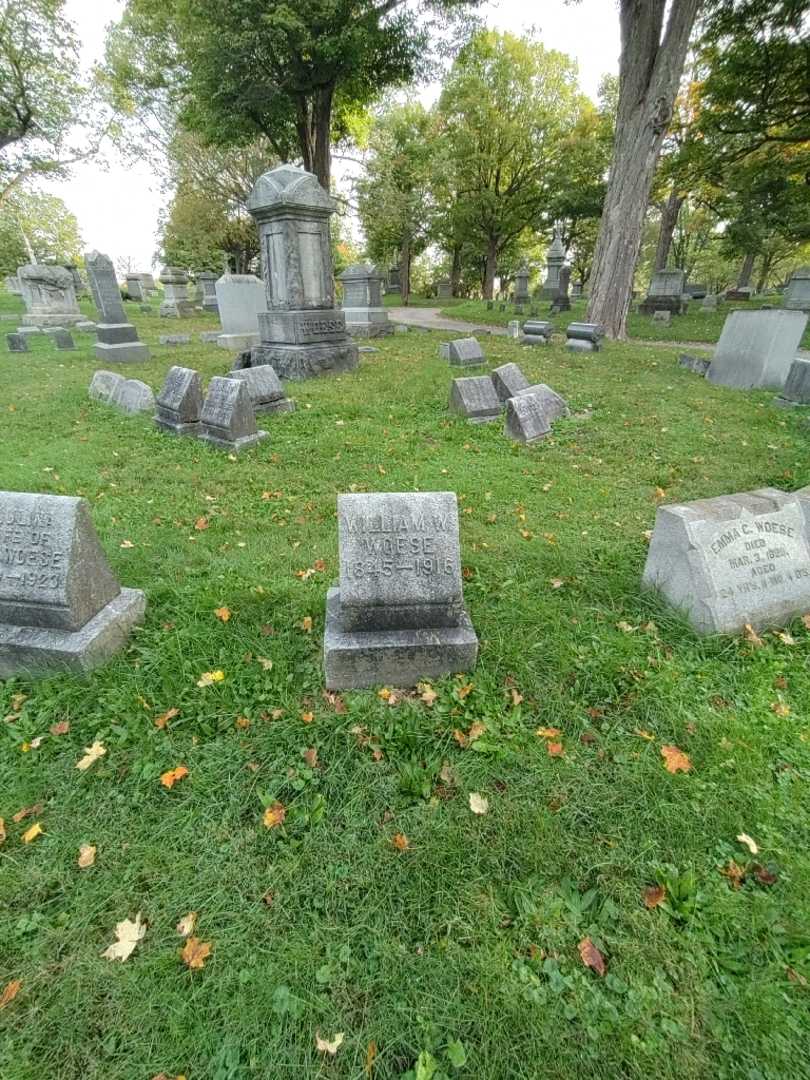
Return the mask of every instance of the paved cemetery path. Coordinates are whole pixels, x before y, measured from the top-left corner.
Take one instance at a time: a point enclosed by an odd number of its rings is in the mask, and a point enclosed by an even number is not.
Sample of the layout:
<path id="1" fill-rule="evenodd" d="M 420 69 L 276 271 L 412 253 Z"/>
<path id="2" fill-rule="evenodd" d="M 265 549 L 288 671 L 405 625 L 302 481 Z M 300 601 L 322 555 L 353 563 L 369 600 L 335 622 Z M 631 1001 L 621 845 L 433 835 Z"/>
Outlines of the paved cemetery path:
<path id="1" fill-rule="evenodd" d="M 491 325 L 477 324 L 461 320 L 453 319 L 442 316 L 440 308 L 422 307 L 389 307 L 387 311 L 392 322 L 432 330 L 444 330 L 470 334 L 493 334 L 505 336 L 507 332 L 506 327 Z"/>

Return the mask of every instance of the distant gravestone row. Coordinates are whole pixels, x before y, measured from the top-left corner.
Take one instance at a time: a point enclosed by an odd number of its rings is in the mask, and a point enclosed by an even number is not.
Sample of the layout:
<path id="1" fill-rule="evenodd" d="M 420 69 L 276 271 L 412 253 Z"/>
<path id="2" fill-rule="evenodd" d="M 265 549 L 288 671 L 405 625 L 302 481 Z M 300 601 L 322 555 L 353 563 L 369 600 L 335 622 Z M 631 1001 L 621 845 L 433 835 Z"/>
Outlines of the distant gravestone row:
<path id="1" fill-rule="evenodd" d="M 451 385 L 449 407 L 451 411 L 465 417 L 472 423 L 480 424 L 499 420 L 505 411 L 504 435 L 522 443 L 532 443 L 550 434 L 553 422 L 561 417 L 570 415 L 570 411 L 564 399 L 545 384 L 530 384 L 517 364 L 509 363 L 493 370 L 490 375 L 456 378 Z"/>

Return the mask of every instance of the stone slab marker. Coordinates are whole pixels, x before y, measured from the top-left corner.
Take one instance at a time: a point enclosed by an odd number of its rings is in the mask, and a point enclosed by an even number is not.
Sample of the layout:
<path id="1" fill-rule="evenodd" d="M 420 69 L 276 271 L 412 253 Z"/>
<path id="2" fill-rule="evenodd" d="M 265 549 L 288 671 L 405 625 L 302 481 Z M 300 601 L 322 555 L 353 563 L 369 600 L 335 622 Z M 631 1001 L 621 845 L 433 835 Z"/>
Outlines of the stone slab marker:
<path id="1" fill-rule="evenodd" d="M 736 310 L 727 316 L 706 377 L 710 382 L 736 389 L 766 389 L 781 390 L 785 383 L 807 323 L 807 315 L 800 311 L 774 310 Z"/>
<path id="2" fill-rule="evenodd" d="M 460 414 L 474 423 L 491 422 L 500 418 L 502 407 L 491 378 L 487 375 L 457 378 L 452 381 L 449 405 L 450 410 Z"/>
<path id="3" fill-rule="evenodd" d="M 94 348 L 95 357 L 108 363 L 134 363 L 147 361 L 150 355 L 148 347 L 140 342 L 135 328 L 126 318 L 112 261 L 109 257 L 95 250 L 85 255 L 85 263 L 92 296 L 99 315 L 99 320 L 96 329 L 97 338 Z"/>
<path id="4" fill-rule="evenodd" d="M 349 334 L 354 337 L 375 337 L 393 334 L 393 326 L 389 321 L 387 310 L 382 305 L 382 291 L 383 275 L 373 264 L 356 264 L 349 267 L 339 275 L 344 290 L 342 307 L 346 321 L 346 327 Z"/>
<path id="5" fill-rule="evenodd" d="M 98 370 L 94 374 L 88 389 L 89 398 L 104 403 L 109 403 L 118 386 L 125 381 L 121 374 L 103 370 Z"/>
<path id="6" fill-rule="evenodd" d="M 226 377 L 241 380 L 246 386 L 255 415 L 280 412 L 290 412 L 295 410 L 295 403 L 286 397 L 282 384 L 273 368 L 267 365 L 261 365 L 257 367 L 232 370 Z"/>
<path id="7" fill-rule="evenodd" d="M 132 300 L 139 302 L 143 302 L 147 299 L 146 291 L 143 280 L 140 274 L 134 273 L 128 273 L 126 276 L 126 290 Z"/>
<path id="8" fill-rule="evenodd" d="M 756 629 L 779 626 L 810 609 L 810 545 L 807 540 L 810 523 L 810 488 L 791 494 L 769 488 L 658 508 L 643 579 L 644 587 L 656 590 L 687 616 L 693 628 L 700 634 L 740 633 L 748 623 Z"/>
<path id="9" fill-rule="evenodd" d="M 485 363 L 485 357 L 480 344 L 475 337 L 455 339 L 449 343 L 448 358 L 451 366 L 479 366 Z"/>
<path id="10" fill-rule="evenodd" d="M 336 205 L 312 173 L 290 165 L 283 165 L 259 177 L 246 203 L 259 228 L 260 246 L 268 309 L 259 316 L 260 344 L 252 348 L 252 367 L 269 363 L 283 379 L 301 380 L 326 373 L 338 373 L 356 369 L 358 362 L 357 347 L 347 334 L 345 314 L 336 308 L 329 222 Z"/>
<path id="11" fill-rule="evenodd" d="M 82 321 L 84 317 L 78 307 L 73 276 L 68 269 L 58 266 L 34 264 L 27 264 L 18 268 L 17 274 L 26 311 L 21 321 L 23 326 L 46 327 L 66 327 Z"/>
<path id="12" fill-rule="evenodd" d="M 200 417 L 200 438 L 218 448 L 236 452 L 252 446 L 268 436 L 268 432 L 257 430 L 255 416 L 246 384 L 238 379 L 216 376 L 211 379 Z"/>
<path id="13" fill-rule="evenodd" d="M 418 493 L 347 494 L 338 496 L 338 520 L 340 571 L 339 585 L 328 591 L 324 651 L 326 687 L 332 689 L 360 688 L 383 684 L 409 688 L 423 679 L 471 670 L 477 659 L 478 641 L 463 602 L 457 500 L 453 492 Z"/>
<path id="14" fill-rule="evenodd" d="M 500 401 L 504 402 L 521 391 L 527 389 L 530 385 L 522 371 L 516 363 L 507 363 L 496 368 L 490 373 L 493 386 Z"/>
<path id="15" fill-rule="evenodd" d="M 109 399 L 109 404 L 130 415 L 146 412 L 152 412 L 155 407 L 155 398 L 152 389 L 142 381 L 134 379 L 123 379 L 114 388 Z"/>
<path id="16" fill-rule="evenodd" d="M 9 352 L 29 352 L 28 335 L 17 333 L 10 333 L 6 335 L 7 346 Z"/>
<path id="17" fill-rule="evenodd" d="M 532 443 L 550 434 L 553 420 L 564 413 L 558 411 L 559 407 L 553 400 L 542 393 L 536 393 L 533 387 L 509 399 L 506 403 L 506 411 L 504 429 L 504 435 L 515 441 L 523 443 Z M 547 391 L 565 405 L 562 399 L 547 387 L 540 383 L 538 390 Z"/>
<path id="18" fill-rule="evenodd" d="M 601 347 L 601 341 L 604 336 L 604 330 L 601 325 L 575 322 L 568 325 L 566 329 L 566 345 L 569 350 L 576 351 L 599 352 Z"/>
<path id="19" fill-rule="evenodd" d="M 203 271 L 197 275 L 197 280 L 202 289 L 202 304 L 203 310 L 214 314 L 218 314 L 218 303 L 216 291 L 216 287 L 217 275 L 210 271 Z"/>
<path id="20" fill-rule="evenodd" d="M 784 386 L 780 395 L 774 399 L 774 404 L 780 407 L 795 407 L 810 406 L 810 360 L 798 357 L 792 363 Z"/>
<path id="21" fill-rule="evenodd" d="M 164 286 L 164 298 L 159 309 L 159 316 L 166 318 L 180 318 L 191 317 L 195 314 L 193 302 L 189 299 L 189 279 L 187 271 L 182 268 L 165 266 L 162 270 L 159 279 Z"/>
<path id="22" fill-rule="evenodd" d="M 65 671 L 86 672 L 106 661 L 122 648 L 132 628 L 142 619 L 145 608 L 144 592 L 132 589 L 121 589 L 109 566 L 93 526 L 87 502 L 81 498 L 0 491 L 0 678 Z"/>
<path id="23" fill-rule="evenodd" d="M 75 350 L 75 344 L 72 336 L 68 331 L 63 328 L 51 327 L 46 332 L 58 351 L 66 351 Z"/>
<path id="24" fill-rule="evenodd" d="M 197 436 L 200 434 L 200 420 L 203 402 L 202 382 L 198 371 L 180 366 L 173 366 L 169 371 L 163 386 L 157 396 L 154 420 L 156 426 L 162 430 L 173 434 Z"/>
<path id="25" fill-rule="evenodd" d="M 236 351 L 247 349 L 259 342 L 258 315 L 267 311 L 267 298 L 264 282 L 252 274 L 239 275 L 226 273 L 216 282 L 215 287 L 222 332 L 217 341 L 218 346 Z"/>
<path id="26" fill-rule="evenodd" d="M 787 310 L 800 310 L 810 314 L 810 266 L 805 266 L 795 271 L 791 277 L 784 295 L 783 305 Z"/>

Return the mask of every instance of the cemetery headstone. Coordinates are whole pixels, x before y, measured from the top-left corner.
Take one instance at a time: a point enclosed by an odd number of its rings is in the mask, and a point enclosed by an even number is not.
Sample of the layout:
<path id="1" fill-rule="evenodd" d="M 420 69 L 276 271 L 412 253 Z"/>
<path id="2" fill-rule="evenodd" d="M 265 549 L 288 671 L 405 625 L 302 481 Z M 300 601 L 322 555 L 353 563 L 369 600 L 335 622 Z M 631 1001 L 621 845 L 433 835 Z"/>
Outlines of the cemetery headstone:
<path id="1" fill-rule="evenodd" d="M 159 335 L 159 341 L 160 345 L 167 346 L 177 346 L 186 345 L 191 343 L 191 336 L 187 334 L 174 334 L 170 335 Z"/>
<path id="2" fill-rule="evenodd" d="M 515 273 L 515 302 L 518 304 L 528 303 L 530 298 L 528 285 L 529 277 L 529 268 L 525 261 L 524 261 Z"/>
<path id="3" fill-rule="evenodd" d="M 500 402 L 504 402 L 530 386 L 528 381 L 519 366 L 515 363 L 507 363 L 492 370 L 490 376 L 496 395 Z"/>
<path id="4" fill-rule="evenodd" d="M 17 333 L 10 333 L 6 335 L 7 346 L 9 352 L 29 352 L 28 335 Z"/>
<path id="5" fill-rule="evenodd" d="M 98 666 L 122 649 L 132 628 L 141 621 L 145 608 L 144 594 L 139 590 L 121 589 L 111 570 L 94 529 L 86 500 L 78 498 L 17 492 L 0 492 L 0 679 L 65 671 L 86 672 Z"/>
<path id="6" fill-rule="evenodd" d="M 516 319 L 508 321 L 507 328 L 507 336 L 513 339 L 517 339 L 520 335 L 520 320 Z"/>
<path id="7" fill-rule="evenodd" d="M 356 369 L 358 362 L 357 347 L 347 333 L 344 313 L 336 309 L 329 223 L 335 208 L 334 202 L 311 172 L 289 165 L 284 165 L 260 176 L 248 198 L 248 209 L 258 224 L 268 310 L 259 315 L 260 344 L 252 348 L 253 364 L 270 364 L 283 379 L 301 380 L 325 373 L 338 373 Z"/>
<path id="8" fill-rule="evenodd" d="M 547 274 L 541 292 L 541 298 L 545 300 L 553 300 L 559 291 L 560 277 L 560 272 L 565 261 L 565 251 L 559 231 L 555 228 L 553 238 L 547 253 Z"/>
<path id="9" fill-rule="evenodd" d="M 452 297 L 452 289 L 450 281 L 447 279 L 443 279 L 437 282 L 437 299 L 447 299 Z"/>
<path id="10" fill-rule="evenodd" d="M 202 384 L 199 371 L 179 366 L 173 366 L 169 370 L 165 381 L 157 396 L 154 423 L 159 429 L 168 433 L 184 436 L 198 436 L 200 432 L 200 421 L 203 402 Z"/>
<path id="11" fill-rule="evenodd" d="M 464 605 L 461 572 L 457 499 L 453 492 L 348 494 L 338 496 L 340 583 L 327 593 L 324 657 L 326 688 L 334 690 L 386 685 L 410 687 L 423 680 L 472 669 L 477 659 L 478 641 Z"/>
<path id="12" fill-rule="evenodd" d="M 245 369 L 237 369 L 230 372 L 226 377 L 241 380 L 246 386 L 255 415 L 271 413 L 290 412 L 295 411 L 295 403 L 286 397 L 282 384 L 275 370 L 267 364 Z"/>
<path id="13" fill-rule="evenodd" d="M 97 340 L 94 346 L 94 354 L 98 359 L 111 363 L 134 363 L 147 361 L 150 355 L 148 347 L 139 340 L 135 327 L 127 321 L 122 302 L 112 261 L 109 257 L 96 251 L 84 255 L 92 297 L 99 314 L 99 320 L 96 328 Z"/>
<path id="14" fill-rule="evenodd" d="M 514 309 L 515 315 L 522 316 L 524 312 L 523 309 L 523 305 L 519 303 L 516 303 Z"/>
<path id="15" fill-rule="evenodd" d="M 711 363 L 711 359 L 704 357 L 696 357 L 686 354 L 680 354 L 678 358 L 678 363 L 680 367 L 693 373 L 704 377 Z"/>
<path id="16" fill-rule="evenodd" d="M 660 323 L 666 325 L 670 325 L 671 323 L 672 314 L 670 310 L 660 310 L 656 309 L 653 313 L 652 318 L 654 322 Z"/>
<path id="17" fill-rule="evenodd" d="M 146 291 L 143 280 L 140 274 L 132 274 L 128 273 L 126 276 L 126 290 L 129 296 L 133 301 L 142 302 L 146 300 Z"/>
<path id="18" fill-rule="evenodd" d="M 75 345 L 74 340 L 69 332 L 63 328 L 56 327 L 52 327 L 47 329 L 46 333 L 58 351 L 75 350 Z"/>
<path id="19" fill-rule="evenodd" d="M 706 377 L 712 383 L 738 389 L 766 389 L 781 390 L 784 385 L 807 323 L 807 315 L 800 311 L 774 310 L 769 311 L 735 310 L 727 316 Z"/>
<path id="20" fill-rule="evenodd" d="M 449 343 L 448 358 L 451 366 L 476 366 L 485 363 L 485 358 L 481 346 L 475 337 L 469 337 L 454 340 Z"/>
<path id="21" fill-rule="evenodd" d="M 134 379 L 125 379 L 116 384 L 109 399 L 109 404 L 130 415 L 146 412 L 153 412 L 155 405 L 155 399 L 154 394 L 150 387 L 142 381 Z"/>
<path id="22" fill-rule="evenodd" d="M 197 280 L 202 290 L 202 304 L 203 310 L 214 314 L 218 314 L 218 302 L 216 290 L 217 275 L 210 271 L 202 271 L 197 276 Z"/>
<path id="23" fill-rule="evenodd" d="M 385 293 L 399 294 L 401 291 L 401 283 L 400 278 L 401 270 L 399 266 L 394 266 L 389 269 Z"/>
<path id="24" fill-rule="evenodd" d="M 66 327 L 74 324 L 84 318 L 78 306 L 72 273 L 61 266 L 27 264 L 18 268 L 17 274 L 23 299 L 27 310 L 21 321 L 23 326 L 49 327 Z"/>
<path id="25" fill-rule="evenodd" d="M 267 431 L 257 430 L 255 416 L 247 387 L 242 380 L 216 376 L 211 379 L 201 412 L 199 437 L 217 448 L 237 452 L 255 445 L 267 436 Z"/>
<path id="26" fill-rule="evenodd" d="M 780 407 L 805 407 L 810 406 L 810 359 L 798 357 L 792 363 L 786 380 L 780 396 L 776 397 L 774 403 Z"/>
<path id="27" fill-rule="evenodd" d="M 525 345 L 546 345 L 550 343 L 553 330 L 553 326 L 551 322 L 543 320 L 527 320 L 522 327 L 521 343 Z"/>
<path id="28" fill-rule="evenodd" d="M 749 624 L 757 630 L 781 625 L 810 608 L 810 546 L 807 539 L 810 520 L 810 493 L 807 489 L 790 495 L 773 487 L 675 505 L 665 505 L 658 508 L 642 584 L 661 593 L 670 604 L 683 611 L 698 634 L 737 634 Z"/>
<path id="29" fill-rule="evenodd" d="M 566 344 L 568 349 L 574 351 L 584 351 L 599 352 L 601 347 L 601 341 L 604 336 L 604 330 L 601 325 L 575 322 L 570 324 L 566 329 Z"/>
<path id="30" fill-rule="evenodd" d="M 676 315 L 685 314 L 688 298 L 684 291 L 686 273 L 682 270 L 662 270 L 653 273 L 646 298 L 638 307 L 639 314 L 652 315 L 659 310 L 667 310 Z"/>
<path id="31" fill-rule="evenodd" d="M 583 286 L 581 282 L 576 282 L 571 285 L 571 295 L 572 299 L 580 299 L 583 294 Z"/>
<path id="32" fill-rule="evenodd" d="M 474 423 L 492 422 L 500 417 L 502 407 L 491 378 L 483 374 L 483 376 L 464 377 L 454 379 L 451 384 L 449 407 L 451 411 L 458 413 Z"/>
<path id="33" fill-rule="evenodd" d="M 225 273 L 215 284 L 222 332 L 217 342 L 220 347 L 234 351 L 247 349 L 260 342 L 258 316 L 267 310 L 267 300 L 264 282 L 252 274 L 238 274 Z"/>
<path id="34" fill-rule="evenodd" d="M 202 344 L 216 344 L 221 335 L 219 331 L 204 331 L 199 333 L 199 339 Z"/>
<path id="35" fill-rule="evenodd" d="M 559 276 L 559 286 L 558 291 L 553 299 L 550 312 L 555 313 L 571 310 L 571 304 L 568 293 L 570 280 L 571 270 L 569 266 L 563 266 L 560 271 Z"/>
<path id="36" fill-rule="evenodd" d="M 373 264 L 355 264 L 350 266 L 338 276 L 343 285 L 343 302 L 342 307 L 346 322 L 346 329 L 351 336 L 361 338 L 383 336 L 393 334 L 393 327 L 389 320 L 387 311 L 382 305 L 382 290 L 383 276 Z"/>
<path id="37" fill-rule="evenodd" d="M 84 333 L 90 333 L 94 335 L 97 333 L 97 324 L 89 320 L 84 320 L 75 324 L 74 329 Z"/>
<path id="38" fill-rule="evenodd" d="M 702 299 L 700 311 L 707 311 L 712 312 L 718 310 L 718 305 L 719 297 L 715 294 L 707 293 Z"/>
<path id="39" fill-rule="evenodd" d="M 789 310 L 799 310 L 810 314 L 810 266 L 806 266 L 796 270 L 791 276 L 783 300 L 783 306 Z"/>
<path id="40" fill-rule="evenodd" d="M 541 400 L 529 391 L 506 400 L 504 435 L 515 441 L 523 443 L 531 443 L 548 435 L 551 430 L 551 421 L 547 415 Z"/>
<path id="41" fill-rule="evenodd" d="M 194 315 L 194 305 L 189 296 L 189 276 L 185 269 L 166 266 L 161 272 L 159 279 L 164 287 L 164 298 L 159 309 L 159 316 L 169 318 L 179 318 L 190 317 Z"/>
<path id="42" fill-rule="evenodd" d="M 97 370 L 94 374 L 88 389 L 89 397 L 93 400 L 104 403 L 109 403 L 118 386 L 125 381 L 121 374 L 103 370 Z"/>
<path id="43" fill-rule="evenodd" d="M 544 414 L 549 425 L 556 420 L 570 415 L 570 410 L 566 400 L 548 385 L 540 383 L 529 386 L 518 391 L 514 396 L 531 396 L 535 398 Z"/>

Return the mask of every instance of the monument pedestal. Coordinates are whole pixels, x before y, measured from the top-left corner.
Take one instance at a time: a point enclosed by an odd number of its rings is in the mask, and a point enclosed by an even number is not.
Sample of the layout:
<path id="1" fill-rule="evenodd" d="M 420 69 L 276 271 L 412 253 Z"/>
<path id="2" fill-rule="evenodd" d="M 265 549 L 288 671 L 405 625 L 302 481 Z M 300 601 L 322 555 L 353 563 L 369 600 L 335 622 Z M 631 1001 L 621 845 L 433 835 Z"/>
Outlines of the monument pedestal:
<path id="1" fill-rule="evenodd" d="M 263 342 L 251 349 L 251 366 L 267 364 L 273 367 L 281 379 L 300 381 L 328 373 L 340 373 L 353 370 L 358 366 L 359 356 L 357 346 L 347 338 L 345 343 L 279 344 Z"/>
<path id="2" fill-rule="evenodd" d="M 151 356 L 147 345 L 139 341 L 137 332 L 132 324 L 125 323 L 119 324 L 107 324 L 99 323 L 96 328 L 97 340 L 94 346 L 94 354 L 100 360 L 111 363 L 134 363 L 147 361 Z"/>

